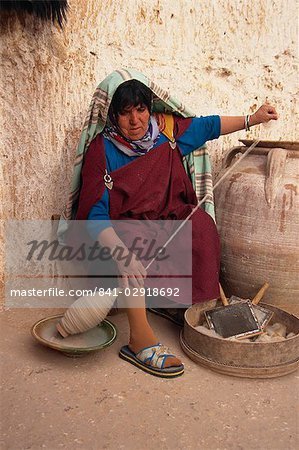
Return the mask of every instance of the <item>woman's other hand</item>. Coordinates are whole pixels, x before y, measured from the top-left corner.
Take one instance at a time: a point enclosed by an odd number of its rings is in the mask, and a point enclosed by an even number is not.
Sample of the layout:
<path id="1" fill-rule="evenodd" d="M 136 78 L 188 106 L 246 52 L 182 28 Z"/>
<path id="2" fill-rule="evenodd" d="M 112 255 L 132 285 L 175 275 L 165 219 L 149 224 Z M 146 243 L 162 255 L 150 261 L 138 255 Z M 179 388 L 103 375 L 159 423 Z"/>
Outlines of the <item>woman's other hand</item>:
<path id="1" fill-rule="evenodd" d="M 278 115 L 275 108 L 268 103 L 265 103 L 253 114 L 250 116 L 249 123 L 250 126 L 269 122 L 271 120 L 276 120 L 278 119 Z"/>
<path id="2" fill-rule="evenodd" d="M 129 284 L 137 288 L 143 287 L 147 272 L 140 261 L 133 252 L 130 252 L 123 242 L 120 239 L 112 227 L 108 227 L 101 232 L 98 237 L 98 241 L 102 247 L 108 247 L 111 255 L 117 266 L 120 277 L 120 287 L 129 287 Z"/>
<path id="3" fill-rule="evenodd" d="M 135 254 L 131 252 L 127 253 L 121 257 L 114 258 L 120 275 L 120 287 L 126 288 L 130 285 L 137 288 L 144 287 L 144 280 L 146 277 L 147 273 L 144 267 L 141 262 L 137 258 Z"/>

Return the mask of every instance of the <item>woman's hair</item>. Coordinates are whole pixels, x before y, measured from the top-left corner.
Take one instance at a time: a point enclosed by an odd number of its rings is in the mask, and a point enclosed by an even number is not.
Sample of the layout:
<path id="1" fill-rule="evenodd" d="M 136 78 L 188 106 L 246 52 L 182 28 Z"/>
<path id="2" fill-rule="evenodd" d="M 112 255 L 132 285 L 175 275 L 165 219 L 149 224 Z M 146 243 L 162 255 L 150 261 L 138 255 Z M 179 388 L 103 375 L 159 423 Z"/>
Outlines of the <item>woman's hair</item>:
<path id="1" fill-rule="evenodd" d="M 113 96 L 111 104 L 109 110 L 109 117 L 112 119 L 117 118 L 119 114 L 123 112 L 125 108 L 133 106 L 135 107 L 141 104 L 146 106 L 151 114 L 152 102 L 152 93 L 150 89 L 138 80 L 133 79 L 125 82 L 120 85 L 117 89 Z"/>

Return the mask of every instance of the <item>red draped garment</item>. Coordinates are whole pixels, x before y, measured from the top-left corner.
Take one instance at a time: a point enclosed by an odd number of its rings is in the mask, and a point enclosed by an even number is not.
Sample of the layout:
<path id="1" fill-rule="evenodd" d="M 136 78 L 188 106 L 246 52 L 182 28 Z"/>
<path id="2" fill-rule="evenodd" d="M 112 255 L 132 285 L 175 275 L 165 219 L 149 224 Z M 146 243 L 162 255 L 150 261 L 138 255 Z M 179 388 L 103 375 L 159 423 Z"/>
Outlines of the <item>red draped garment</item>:
<path id="1" fill-rule="evenodd" d="M 181 154 L 177 146 L 173 149 L 170 142 L 166 142 L 122 167 L 110 173 L 113 183 L 113 187 L 109 192 L 110 214 L 111 220 L 184 220 L 197 204 L 197 198 L 191 182 L 184 169 Z M 219 297 L 220 242 L 216 226 L 213 220 L 206 212 L 199 208 L 191 217 L 192 225 L 192 294 L 187 292 L 181 294 L 179 299 L 172 298 L 180 303 L 191 303 L 184 295 L 191 296 L 193 304 Z M 106 168 L 104 140 L 101 134 L 92 141 L 85 155 L 82 171 L 82 182 L 76 219 L 81 220 L 86 220 L 91 208 L 101 197 L 105 189 L 104 178 Z M 191 119 L 185 119 L 175 118 L 174 138 L 178 138 L 188 127 Z M 172 245 L 176 247 L 178 251 L 183 251 L 185 245 L 178 237 Z M 121 236 L 125 243 L 126 238 Z"/>

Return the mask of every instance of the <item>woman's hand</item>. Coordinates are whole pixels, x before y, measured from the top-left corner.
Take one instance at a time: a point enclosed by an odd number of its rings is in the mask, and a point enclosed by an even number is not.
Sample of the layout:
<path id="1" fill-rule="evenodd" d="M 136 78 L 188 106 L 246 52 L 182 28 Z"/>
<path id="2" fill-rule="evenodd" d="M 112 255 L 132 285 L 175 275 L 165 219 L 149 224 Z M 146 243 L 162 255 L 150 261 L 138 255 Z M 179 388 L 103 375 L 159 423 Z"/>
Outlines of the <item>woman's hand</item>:
<path id="1" fill-rule="evenodd" d="M 250 116 L 249 123 L 250 126 L 256 125 L 269 122 L 271 120 L 276 120 L 278 119 L 278 115 L 275 108 L 268 103 L 265 103 L 253 114 Z"/>
<path id="2" fill-rule="evenodd" d="M 278 120 L 278 115 L 274 107 L 267 103 L 263 104 L 255 113 L 249 116 L 249 126 L 252 126 L 260 124 L 269 122 L 271 120 Z M 220 121 L 221 119 L 221 135 L 229 134 L 230 133 L 244 129 L 246 126 L 246 120 L 244 116 L 221 116 Z"/>
<path id="3" fill-rule="evenodd" d="M 128 251 L 126 254 L 120 257 L 113 258 L 117 265 L 118 270 L 120 275 L 120 287 L 124 288 L 129 287 L 129 284 L 137 288 L 144 287 L 144 280 L 146 277 L 147 273 L 144 267 L 140 261 L 139 261 L 134 253 Z"/>
<path id="4" fill-rule="evenodd" d="M 144 287 L 144 280 L 146 277 L 147 273 L 144 267 L 133 252 L 130 252 L 123 242 L 120 239 L 112 227 L 108 227 L 102 231 L 98 237 L 98 241 L 102 247 L 108 247 L 111 255 L 117 266 L 120 276 L 120 287 L 129 287 L 129 284 L 137 288 Z"/>

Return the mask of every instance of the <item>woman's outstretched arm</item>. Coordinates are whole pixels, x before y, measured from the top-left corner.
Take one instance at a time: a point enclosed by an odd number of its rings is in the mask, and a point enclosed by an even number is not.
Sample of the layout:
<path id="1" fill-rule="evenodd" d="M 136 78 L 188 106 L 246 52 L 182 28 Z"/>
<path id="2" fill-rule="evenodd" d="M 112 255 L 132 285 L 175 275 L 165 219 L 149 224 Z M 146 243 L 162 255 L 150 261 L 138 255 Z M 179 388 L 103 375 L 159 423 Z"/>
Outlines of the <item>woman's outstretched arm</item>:
<path id="1" fill-rule="evenodd" d="M 273 120 L 278 120 L 278 115 L 274 107 L 267 103 L 259 108 L 254 114 L 247 116 L 221 116 L 221 130 L 220 134 L 223 135 L 231 133 L 240 130 L 245 129 L 258 124 L 270 122 L 268 121 Z M 246 117 L 248 117 L 248 122 L 246 125 Z"/>

